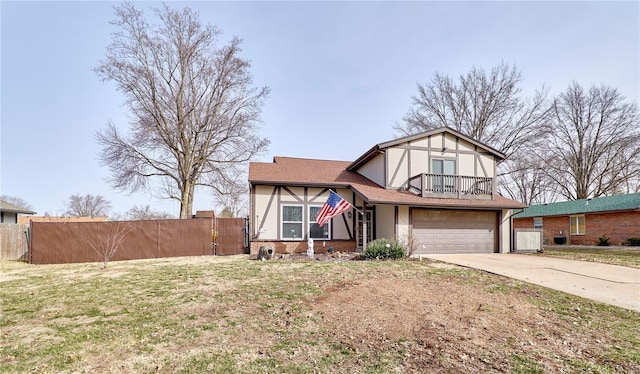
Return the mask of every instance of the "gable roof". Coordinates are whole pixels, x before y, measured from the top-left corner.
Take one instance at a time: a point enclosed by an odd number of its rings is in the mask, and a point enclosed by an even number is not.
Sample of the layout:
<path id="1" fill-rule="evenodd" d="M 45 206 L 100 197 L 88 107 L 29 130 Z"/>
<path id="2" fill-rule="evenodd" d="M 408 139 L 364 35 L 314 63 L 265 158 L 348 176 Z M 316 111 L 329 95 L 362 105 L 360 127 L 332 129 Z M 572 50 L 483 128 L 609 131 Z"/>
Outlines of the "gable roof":
<path id="1" fill-rule="evenodd" d="M 1 212 L 5 212 L 21 214 L 36 214 L 36 212 L 30 210 L 19 206 L 8 202 L 3 200 L 0 200 L 0 210 Z"/>
<path id="2" fill-rule="evenodd" d="M 347 161 L 338 161 L 285 157 L 275 156 L 272 163 L 262 162 L 251 162 L 249 165 L 249 182 L 256 184 L 285 185 L 297 185 L 301 186 L 310 185 L 325 185 L 328 187 L 348 187 L 355 178 L 362 179 L 366 179 L 358 174 L 346 171 L 346 167 L 351 163 Z"/>
<path id="3" fill-rule="evenodd" d="M 347 167 L 347 170 L 354 170 L 363 165 L 388 148 L 427 137 L 443 133 L 448 133 L 454 136 L 462 139 L 478 147 L 495 156 L 498 160 L 502 160 L 506 158 L 505 154 L 487 145 L 477 141 L 449 127 L 442 127 L 437 129 L 412 135 L 389 141 L 377 144 L 370 149 L 353 162 Z"/>
<path id="4" fill-rule="evenodd" d="M 520 213 L 514 215 L 514 218 L 528 218 L 533 217 L 556 216 L 602 212 L 607 212 L 629 210 L 640 209 L 640 193 L 618 195 L 588 199 L 584 199 L 531 206 Z"/>
<path id="5" fill-rule="evenodd" d="M 361 197 L 368 204 L 389 204 L 434 207 L 453 207 L 461 209 L 502 209 L 523 208 L 527 205 L 499 196 L 492 200 L 424 198 L 407 191 L 388 189 L 381 187 L 374 182 L 356 172 L 347 169 L 351 162 L 284 157 L 274 157 L 273 163 L 259 162 L 252 162 L 249 166 L 249 183 L 257 185 L 305 186 L 327 188 L 349 188 Z"/>

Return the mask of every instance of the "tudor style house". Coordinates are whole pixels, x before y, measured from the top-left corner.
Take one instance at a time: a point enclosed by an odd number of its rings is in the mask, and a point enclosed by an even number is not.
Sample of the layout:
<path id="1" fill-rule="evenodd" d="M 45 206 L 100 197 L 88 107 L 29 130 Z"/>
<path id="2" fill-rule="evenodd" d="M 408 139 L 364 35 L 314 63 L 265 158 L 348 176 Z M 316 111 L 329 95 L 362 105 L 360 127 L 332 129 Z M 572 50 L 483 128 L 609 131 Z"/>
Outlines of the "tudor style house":
<path id="1" fill-rule="evenodd" d="M 273 163 L 253 162 L 249 164 L 251 253 L 256 255 L 260 247 L 272 247 L 276 253 L 306 252 L 308 237 L 314 239 L 314 252 L 360 250 L 369 242 L 379 238 L 394 239 L 412 246 L 414 255 L 433 253 L 489 253 L 510 251 L 512 230 L 511 219 L 513 209 L 521 209 L 527 206 L 496 194 L 496 165 L 506 157 L 500 152 L 448 127 L 401 138 L 375 145 L 355 161 L 337 161 L 281 157 L 274 157 Z M 329 190 L 333 190 L 355 207 L 334 218 L 321 228 L 313 220 L 329 196 Z"/>

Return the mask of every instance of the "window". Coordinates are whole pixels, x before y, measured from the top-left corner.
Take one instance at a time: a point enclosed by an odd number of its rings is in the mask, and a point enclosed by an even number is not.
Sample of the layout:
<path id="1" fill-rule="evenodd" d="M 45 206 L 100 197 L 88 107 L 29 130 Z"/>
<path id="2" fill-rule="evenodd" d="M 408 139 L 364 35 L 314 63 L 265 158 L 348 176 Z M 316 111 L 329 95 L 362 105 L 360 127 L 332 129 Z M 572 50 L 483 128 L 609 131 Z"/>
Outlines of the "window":
<path id="1" fill-rule="evenodd" d="M 309 206 L 309 236 L 313 239 L 331 239 L 329 237 L 331 221 L 330 221 L 321 227 L 315 222 L 315 218 L 318 212 L 321 210 L 322 206 Z"/>
<path id="2" fill-rule="evenodd" d="M 533 225 L 534 229 L 543 229 L 543 218 L 533 218 Z"/>
<path id="3" fill-rule="evenodd" d="M 585 218 L 584 214 L 579 216 L 570 216 L 570 234 L 573 235 L 584 235 L 585 233 Z"/>
<path id="4" fill-rule="evenodd" d="M 433 178 L 433 190 L 437 193 L 451 193 L 456 192 L 455 183 L 456 165 L 455 160 L 447 159 L 432 159 L 432 163 L 431 174 L 439 174 Z"/>
<path id="5" fill-rule="evenodd" d="M 432 173 L 434 174 L 455 175 L 455 160 L 432 159 Z"/>
<path id="6" fill-rule="evenodd" d="M 304 239 L 303 234 L 303 207 L 298 205 L 283 205 L 282 208 L 282 239 L 300 240 Z"/>

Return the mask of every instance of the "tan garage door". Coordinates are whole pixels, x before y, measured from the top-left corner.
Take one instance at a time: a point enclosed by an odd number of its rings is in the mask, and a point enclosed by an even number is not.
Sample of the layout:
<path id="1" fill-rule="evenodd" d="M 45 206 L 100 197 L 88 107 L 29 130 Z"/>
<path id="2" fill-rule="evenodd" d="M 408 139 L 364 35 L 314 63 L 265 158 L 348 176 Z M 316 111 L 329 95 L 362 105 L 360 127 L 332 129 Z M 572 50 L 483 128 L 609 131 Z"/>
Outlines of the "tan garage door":
<path id="1" fill-rule="evenodd" d="M 496 235 L 497 231 L 497 211 L 463 211 L 420 209 L 412 209 L 412 216 L 413 234 L 417 245 L 414 254 L 446 253 L 492 253 L 496 251 L 497 245 Z"/>

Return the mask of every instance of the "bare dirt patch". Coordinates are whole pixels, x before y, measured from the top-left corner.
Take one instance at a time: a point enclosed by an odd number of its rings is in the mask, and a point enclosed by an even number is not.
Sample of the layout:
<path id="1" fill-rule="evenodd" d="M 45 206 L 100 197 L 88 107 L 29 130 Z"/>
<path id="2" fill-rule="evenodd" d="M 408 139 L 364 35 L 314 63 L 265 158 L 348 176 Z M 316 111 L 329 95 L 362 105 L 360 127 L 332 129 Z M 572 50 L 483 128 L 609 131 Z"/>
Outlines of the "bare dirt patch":
<path id="1" fill-rule="evenodd" d="M 434 282 L 433 279 L 370 279 L 327 290 L 327 294 L 317 300 L 316 309 L 327 323 L 326 328 L 343 344 L 356 352 L 403 350 L 407 360 L 403 370 L 415 372 L 463 372 L 510 371 L 513 353 L 536 357 L 546 357 L 538 362 L 545 372 L 556 372 L 562 368 L 562 361 L 554 358 L 575 356 L 585 359 L 590 359 L 616 340 L 604 335 L 593 336 L 576 334 L 573 323 L 559 320 L 542 311 L 536 306 L 524 300 L 521 293 L 497 293 L 479 292 L 477 287 L 458 283 L 455 277 Z"/>

